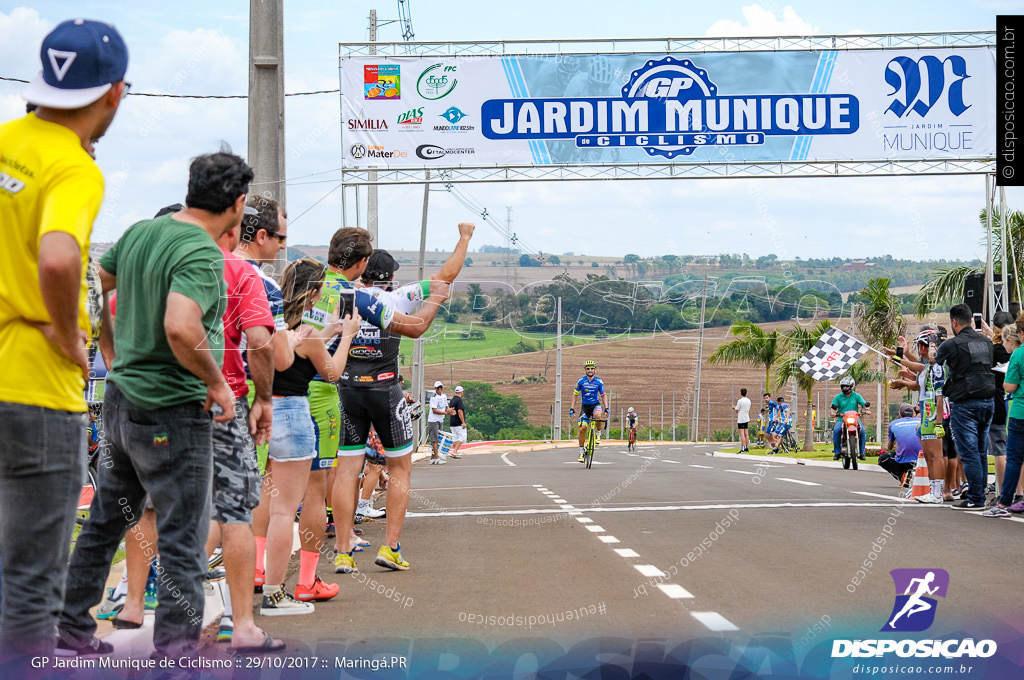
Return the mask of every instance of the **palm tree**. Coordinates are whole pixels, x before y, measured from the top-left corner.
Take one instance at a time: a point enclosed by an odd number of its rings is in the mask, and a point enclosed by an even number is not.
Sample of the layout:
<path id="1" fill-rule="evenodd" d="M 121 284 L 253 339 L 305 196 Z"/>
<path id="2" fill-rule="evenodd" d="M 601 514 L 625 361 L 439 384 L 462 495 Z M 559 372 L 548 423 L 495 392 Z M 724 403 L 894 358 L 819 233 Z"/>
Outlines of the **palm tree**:
<path id="1" fill-rule="evenodd" d="M 904 333 L 906 326 L 899 301 L 889 290 L 891 280 L 887 278 L 876 278 L 868 281 L 866 286 L 858 293 L 864 298 L 863 309 L 857 320 L 857 328 L 868 343 L 876 347 L 881 346 L 891 347 L 895 345 L 899 336 Z M 881 437 L 882 430 L 886 425 L 889 395 L 887 390 L 882 389 L 884 409 L 881 414 L 880 426 L 875 436 Z M 887 366 L 879 356 L 881 379 L 884 383 Z"/>
<path id="2" fill-rule="evenodd" d="M 785 344 L 789 347 L 789 352 L 777 362 L 776 390 L 781 390 L 791 378 L 796 380 L 798 388 L 805 394 L 806 416 L 802 449 L 806 451 L 814 451 L 812 416 L 810 405 L 812 401 L 812 392 L 816 382 L 812 377 L 799 368 L 799 358 L 810 350 L 832 325 L 826 318 L 809 329 L 796 325 L 784 333 Z"/>
<path id="3" fill-rule="evenodd" d="M 743 363 L 755 366 L 763 366 L 765 370 L 765 389 L 769 389 L 771 368 L 786 352 L 786 341 L 778 329 L 767 332 L 751 321 L 742 320 L 734 323 L 730 329 L 730 334 L 741 338 L 722 345 L 715 350 L 707 360 L 708 365 L 720 364 Z"/>
<path id="4" fill-rule="evenodd" d="M 968 274 L 982 272 L 983 268 L 967 265 L 943 265 L 934 270 L 915 300 L 915 313 L 922 317 L 938 307 L 951 305 L 963 300 L 964 280 Z M 1010 251 L 1007 261 L 1008 271 L 1016 277 L 1020 272 L 1024 272 L 1024 213 L 1017 211 L 1006 214 L 1007 239 Z M 1000 217 L 998 211 L 994 211 L 992 217 L 994 229 L 993 238 L 993 249 L 994 259 L 998 264 L 994 269 L 997 274 L 1002 272 L 1001 240 L 996 238 Z M 979 217 L 982 227 L 986 225 L 987 212 L 984 208 L 980 213 Z M 983 244 L 987 237 L 982 237 Z"/>

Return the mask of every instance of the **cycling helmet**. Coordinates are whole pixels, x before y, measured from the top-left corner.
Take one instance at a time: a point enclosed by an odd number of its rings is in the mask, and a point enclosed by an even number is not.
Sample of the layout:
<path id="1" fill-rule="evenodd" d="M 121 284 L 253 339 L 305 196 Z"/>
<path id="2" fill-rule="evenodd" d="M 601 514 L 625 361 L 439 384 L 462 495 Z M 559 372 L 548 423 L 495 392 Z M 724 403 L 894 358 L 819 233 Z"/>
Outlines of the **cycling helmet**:
<path id="1" fill-rule="evenodd" d="M 916 340 L 917 344 L 927 345 L 938 340 L 938 331 L 933 329 L 926 329 L 919 333 Z"/>
<path id="2" fill-rule="evenodd" d="M 634 408 L 633 407 L 629 407 L 627 413 L 632 413 L 634 412 Z"/>
<path id="3" fill-rule="evenodd" d="M 847 387 L 852 392 L 856 385 L 856 381 L 850 376 L 846 376 L 841 379 L 840 384 L 841 388 L 845 394 L 847 391 Z"/>
<path id="4" fill-rule="evenodd" d="M 595 360 L 588 360 L 584 362 L 584 369 L 591 368 L 595 368 L 596 370 L 597 365 Z"/>

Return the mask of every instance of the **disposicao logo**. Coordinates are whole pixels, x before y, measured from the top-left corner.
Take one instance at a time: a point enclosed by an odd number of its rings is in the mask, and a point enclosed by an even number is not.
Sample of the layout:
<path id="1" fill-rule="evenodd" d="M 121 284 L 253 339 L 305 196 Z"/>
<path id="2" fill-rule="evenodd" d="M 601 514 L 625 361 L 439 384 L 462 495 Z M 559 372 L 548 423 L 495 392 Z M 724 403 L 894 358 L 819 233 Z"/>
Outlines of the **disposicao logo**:
<path id="1" fill-rule="evenodd" d="M 937 568 L 922 569 L 895 569 L 890 572 L 895 586 L 895 600 L 892 610 L 880 632 L 919 632 L 927 630 L 934 622 L 939 597 L 945 598 L 948 590 L 950 578 L 947 571 Z M 992 640 L 976 641 L 972 638 L 961 639 L 925 639 L 921 640 L 901 639 L 834 640 L 831 654 L 832 658 L 853 657 L 858 658 L 883 656 L 894 652 L 898 657 L 989 658 L 997 652 L 997 643 Z"/>
<path id="2" fill-rule="evenodd" d="M 920 632 L 930 627 L 934 620 L 937 604 L 935 597 L 945 597 L 949 586 L 949 573 L 942 569 L 895 569 L 890 572 L 896 587 L 895 603 L 889 619 L 880 631 Z"/>
<path id="3" fill-rule="evenodd" d="M 633 72 L 621 90 L 621 97 L 593 97 L 538 99 L 495 99 L 485 101 L 481 109 L 484 136 L 490 139 L 572 139 L 578 148 L 641 147 L 650 155 L 670 158 L 692 154 L 696 149 L 708 146 L 763 145 L 768 137 L 781 136 L 853 134 L 859 129 L 859 100 L 851 94 L 755 94 L 722 95 L 707 71 L 687 59 L 666 58 L 649 61 Z"/>

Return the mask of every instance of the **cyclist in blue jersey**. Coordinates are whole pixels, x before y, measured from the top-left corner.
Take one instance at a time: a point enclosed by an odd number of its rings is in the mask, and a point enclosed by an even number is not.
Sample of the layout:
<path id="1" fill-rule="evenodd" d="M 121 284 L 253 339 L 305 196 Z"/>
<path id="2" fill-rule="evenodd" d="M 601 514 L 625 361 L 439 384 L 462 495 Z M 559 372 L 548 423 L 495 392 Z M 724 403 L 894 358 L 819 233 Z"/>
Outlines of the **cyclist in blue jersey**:
<path id="1" fill-rule="evenodd" d="M 584 462 L 584 440 L 586 427 L 591 417 L 597 420 L 599 429 L 603 428 L 606 421 L 604 416 L 608 409 L 607 396 L 603 381 L 596 376 L 596 360 L 587 360 L 584 364 L 585 376 L 578 381 L 573 392 L 573 396 L 569 412 L 570 417 L 574 415 L 577 396 L 581 396 L 581 414 L 579 420 L 578 442 L 580 449 L 579 462 Z"/>

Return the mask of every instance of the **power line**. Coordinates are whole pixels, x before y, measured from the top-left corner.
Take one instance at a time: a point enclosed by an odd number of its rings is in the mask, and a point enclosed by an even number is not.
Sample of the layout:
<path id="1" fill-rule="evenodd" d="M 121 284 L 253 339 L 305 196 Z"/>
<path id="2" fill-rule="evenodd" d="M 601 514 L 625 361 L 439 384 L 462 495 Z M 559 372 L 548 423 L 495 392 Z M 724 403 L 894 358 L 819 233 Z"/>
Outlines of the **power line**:
<path id="1" fill-rule="evenodd" d="M 249 95 L 206 95 L 174 94 L 139 92 L 128 91 L 128 96 L 135 97 L 167 98 L 186 99 L 247 99 Z M 285 96 L 304 96 L 335 93 L 339 93 L 340 89 L 333 89 L 331 90 L 324 90 L 290 93 L 286 93 Z M 24 83 L 30 82 L 23 79 L 10 77 L 0 76 L 0 80 L 4 81 Z"/>

